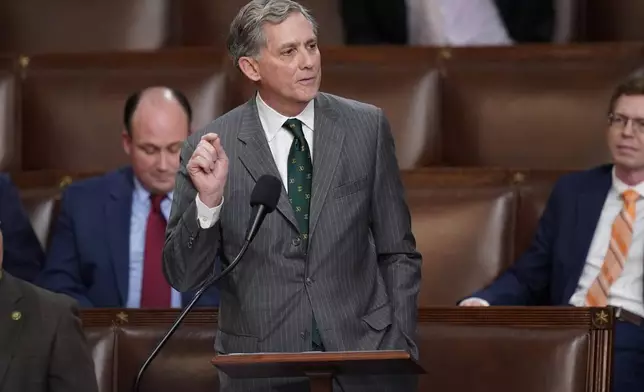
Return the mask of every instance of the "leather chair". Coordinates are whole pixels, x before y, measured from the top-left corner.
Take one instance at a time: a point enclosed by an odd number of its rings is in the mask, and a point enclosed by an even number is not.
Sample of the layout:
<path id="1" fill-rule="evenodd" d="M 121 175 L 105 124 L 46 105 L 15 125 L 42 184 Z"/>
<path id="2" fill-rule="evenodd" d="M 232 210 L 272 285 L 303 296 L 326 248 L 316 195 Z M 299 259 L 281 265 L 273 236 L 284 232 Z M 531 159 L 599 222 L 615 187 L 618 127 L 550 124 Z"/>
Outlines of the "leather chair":
<path id="1" fill-rule="evenodd" d="M 641 41 L 644 37 L 644 32 L 641 27 L 641 21 L 644 16 L 644 5 L 641 1 L 623 0 L 586 0 L 580 10 L 580 14 L 583 23 L 581 27 L 581 40 L 594 42 L 601 41 L 606 42 L 629 41 Z"/>
<path id="2" fill-rule="evenodd" d="M 412 230 L 416 238 L 417 247 L 423 258 L 421 291 L 418 300 L 419 307 L 452 305 L 472 292 L 491 283 L 512 261 L 512 249 L 514 222 L 518 199 L 517 193 L 506 180 L 506 176 L 490 176 L 488 184 L 482 184 L 480 176 L 477 183 L 468 179 L 481 173 L 473 173 L 469 176 L 462 173 L 452 173 L 459 178 L 450 180 L 432 175 L 439 169 L 405 173 L 403 179 L 412 219 Z"/>
<path id="3" fill-rule="evenodd" d="M 170 37 L 172 17 L 172 0 L 114 0 L 94 3 L 70 0 L 49 1 L 45 0 L 21 0 L 0 2 L 0 43 L 0 52 L 7 52 L 23 54 L 30 54 L 48 52 L 73 52 L 144 49 L 149 50 L 165 46 Z"/>
<path id="4" fill-rule="evenodd" d="M 17 116 L 16 101 L 19 94 L 19 81 L 17 78 L 17 70 L 18 68 L 17 59 L 9 56 L 2 56 L 0 59 L 0 170 L 6 170 L 15 169 L 19 162 L 19 152 L 17 147 L 19 142 L 19 122 Z"/>
<path id="5" fill-rule="evenodd" d="M 614 316 L 610 309 L 564 308 L 477 308 L 440 307 L 420 309 L 417 333 L 421 364 L 428 373 L 419 378 L 419 391 L 451 390 L 484 391 L 499 391 L 608 392 L 612 375 L 610 363 Z M 140 366 L 178 314 L 176 310 L 144 310 L 88 309 L 81 311 L 84 328 L 93 352 L 101 392 L 130 391 Z M 213 346 L 217 325 L 216 311 L 212 309 L 197 309 L 187 316 L 182 326 L 163 349 L 142 378 L 141 392 L 152 391 L 159 392 L 181 390 L 212 392 L 218 390 L 217 370 L 209 364 L 215 354 Z"/>
<path id="6" fill-rule="evenodd" d="M 249 1 L 245 0 L 229 0 L 225 1 L 197 0 L 182 1 L 178 0 L 176 5 L 180 21 L 180 28 L 176 41 L 182 46 L 199 46 L 224 47 L 231 22 L 239 11 Z M 308 8 L 320 26 L 319 33 L 320 45 L 343 45 L 343 33 L 341 19 L 338 9 L 337 0 L 300 0 L 299 3 Z"/>
<path id="7" fill-rule="evenodd" d="M 23 140 L 31 141 L 23 144 L 23 170 L 106 171 L 127 163 L 127 158 L 122 149 L 121 133 L 123 129 L 123 108 L 127 96 L 137 90 L 148 86 L 161 85 L 177 88 L 186 94 L 193 108 L 193 128 L 201 128 L 226 110 L 226 77 L 223 68 L 221 51 L 179 52 L 167 51 L 162 53 L 142 52 L 133 53 L 50 55 L 33 56 L 24 72 L 21 112 Z"/>
<path id="8" fill-rule="evenodd" d="M 606 162 L 609 156 L 605 142 L 608 102 L 615 86 L 628 73 L 641 63 L 642 49 L 640 44 L 584 47 L 542 48 L 529 46 L 518 48 L 455 48 L 445 53 L 442 105 L 443 165 L 480 166 L 526 169 L 579 169 Z"/>
<path id="9" fill-rule="evenodd" d="M 420 363 L 429 373 L 420 377 L 419 391 L 459 391 L 482 392 L 492 391 L 553 392 L 609 392 L 612 375 L 611 363 L 614 315 L 611 309 L 574 308 L 570 307 L 472 308 L 446 308 L 420 309 L 417 340 L 420 348 Z"/>
<path id="10" fill-rule="evenodd" d="M 368 48 L 355 48 L 351 50 L 333 49 L 322 52 L 323 72 L 321 90 L 330 93 L 372 104 L 382 108 L 389 121 L 396 146 L 399 167 L 404 170 L 436 165 L 440 163 L 440 77 L 437 60 L 437 51 L 424 49 L 392 48 L 382 49 L 383 53 L 376 55 Z"/>

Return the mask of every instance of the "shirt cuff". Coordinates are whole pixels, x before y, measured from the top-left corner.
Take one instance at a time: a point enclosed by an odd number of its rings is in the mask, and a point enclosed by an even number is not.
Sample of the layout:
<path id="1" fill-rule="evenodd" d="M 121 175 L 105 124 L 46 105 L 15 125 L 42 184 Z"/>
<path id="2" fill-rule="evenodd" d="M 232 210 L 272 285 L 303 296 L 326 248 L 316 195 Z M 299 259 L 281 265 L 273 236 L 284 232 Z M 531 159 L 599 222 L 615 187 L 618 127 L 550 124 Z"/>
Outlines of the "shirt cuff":
<path id="1" fill-rule="evenodd" d="M 221 208 L 223 204 L 224 200 L 223 195 L 221 201 L 219 205 L 212 208 L 205 205 L 200 199 L 197 193 L 196 198 L 197 220 L 199 225 L 202 229 L 206 229 L 210 228 L 218 221 L 220 213 Z"/>
<path id="2" fill-rule="evenodd" d="M 490 306 L 490 304 L 486 300 L 476 297 L 472 297 L 464 300 L 459 303 L 459 306 L 462 306 L 470 304 L 477 304 L 485 306 Z"/>

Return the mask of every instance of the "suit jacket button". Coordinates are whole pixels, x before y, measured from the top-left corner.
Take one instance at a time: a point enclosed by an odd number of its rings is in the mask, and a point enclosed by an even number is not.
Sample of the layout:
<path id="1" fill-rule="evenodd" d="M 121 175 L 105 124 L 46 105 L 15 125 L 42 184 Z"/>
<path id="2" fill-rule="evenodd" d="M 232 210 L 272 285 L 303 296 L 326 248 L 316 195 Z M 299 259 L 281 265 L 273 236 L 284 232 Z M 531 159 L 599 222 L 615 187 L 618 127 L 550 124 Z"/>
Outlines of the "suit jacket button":
<path id="1" fill-rule="evenodd" d="M 306 284 L 310 286 L 311 286 L 313 282 L 312 279 L 308 278 L 306 278 Z"/>
<path id="2" fill-rule="evenodd" d="M 306 337 L 306 336 L 305 332 L 301 332 L 300 335 L 301 339 L 305 339 Z"/>
<path id="3" fill-rule="evenodd" d="M 292 243 L 293 246 L 299 246 L 301 243 L 301 239 L 298 235 L 298 237 L 293 238 Z"/>

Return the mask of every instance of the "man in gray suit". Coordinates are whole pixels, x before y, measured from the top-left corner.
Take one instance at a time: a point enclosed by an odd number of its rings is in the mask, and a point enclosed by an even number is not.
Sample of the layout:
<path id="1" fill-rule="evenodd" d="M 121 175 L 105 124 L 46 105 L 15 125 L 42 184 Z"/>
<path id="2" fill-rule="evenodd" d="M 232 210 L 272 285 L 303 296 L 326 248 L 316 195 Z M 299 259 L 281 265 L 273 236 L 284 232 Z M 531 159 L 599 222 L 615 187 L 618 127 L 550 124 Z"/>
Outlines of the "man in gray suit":
<path id="1" fill-rule="evenodd" d="M 0 392 L 98 392 L 93 360 L 82 329 L 75 301 L 67 296 L 50 292 L 14 277 L 2 270 L 3 238 L 0 231 Z"/>
<path id="2" fill-rule="evenodd" d="M 321 76 L 316 24 L 307 10 L 291 0 L 254 0 L 242 8 L 232 23 L 227 46 L 238 69 L 257 86 L 257 94 L 244 104 L 222 116 L 188 139 L 182 152 L 164 251 L 164 271 L 170 283 L 181 292 L 196 288 L 212 271 L 218 254 L 224 267 L 232 261 L 242 246 L 251 210 L 249 199 L 257 178 L 268 173 L 282 179 L 284 186 L 275 212 L 268 216 L 238 267 L 220 285 L 219 327 L 214 348 L 220 353 L 331 351 L 405 349 L 417 358 L 418 352 L 414 337 L 421 272 L 421 256 L 416 250 L 389 124 L 380 108 L 317 91 Z M 233 380 L 221 374 L 223 391 L 269 391 L 302 390 L 302 385 L 289 380 Z M 378 377 L 362 379 L 339 379 L 343 390 L 406 390 L 402 383 L 415 383 L 413 378 Z"/>

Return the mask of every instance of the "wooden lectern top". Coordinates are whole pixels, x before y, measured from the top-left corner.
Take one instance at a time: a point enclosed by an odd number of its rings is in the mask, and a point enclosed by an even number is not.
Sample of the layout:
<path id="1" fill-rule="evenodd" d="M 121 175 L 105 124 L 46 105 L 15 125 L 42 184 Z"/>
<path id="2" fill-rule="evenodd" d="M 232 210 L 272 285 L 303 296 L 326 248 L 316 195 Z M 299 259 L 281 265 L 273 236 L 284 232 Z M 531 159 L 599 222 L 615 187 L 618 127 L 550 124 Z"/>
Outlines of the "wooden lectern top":
<path id="1" fill-rule="evenodd" d="M 382 351 L 319 352 L 281 353 L 256 353 L 248 354 L 238 353 L 223 355 L 216 355 L 211 363 L 232 378 L 309 377 L 316 374 L 341 375 L 385 375 L 424 374 L 425 372 L 419 364 L 404 350 Z"/>

